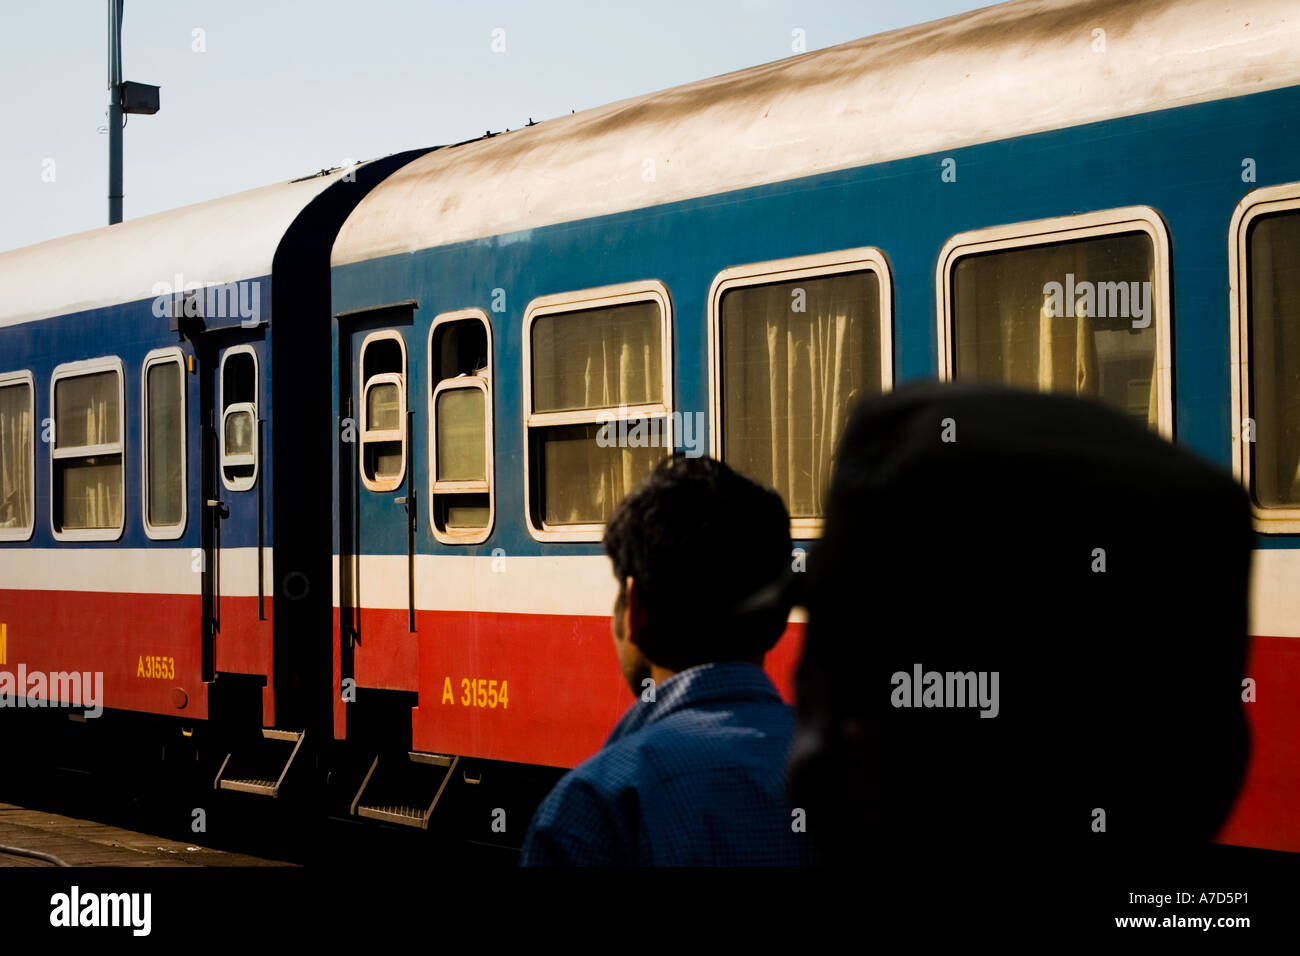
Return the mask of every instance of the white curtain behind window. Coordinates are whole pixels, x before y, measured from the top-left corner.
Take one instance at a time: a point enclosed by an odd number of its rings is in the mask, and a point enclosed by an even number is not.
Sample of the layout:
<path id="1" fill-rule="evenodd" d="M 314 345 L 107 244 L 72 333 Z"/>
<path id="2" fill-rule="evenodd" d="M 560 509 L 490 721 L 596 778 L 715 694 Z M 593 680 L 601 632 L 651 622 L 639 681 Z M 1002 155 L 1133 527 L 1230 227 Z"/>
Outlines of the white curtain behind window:
<path id="1" fill-rule="evenodd" d="M 0 387 L 0 529 L 23 529 L 32 525 L 32 494 L 30 466 L 33 444 L 33 430 L 30 412 L 31 390 L 27 384 Z"/>
<path id="2" fill-rule="evenodd" d="M 485 391 L 472 387 L 445 389 L 438 395 L 436 412 L 437 430 L 437 481 L 486 481 Z"/>
<path id="3" fill-rule="evenodd" d="M 102 372 L 62 379 L 57 382 L 55 391 L 56 447 L 62 450 L 89 446 L 118 444 L 122 439 L 118 380 L 116 372 Z M 61 485 L 62 528 L 69 529 L 117 528 L 122 522 L 122 460 L 120 452 L 93 456 L 55 459 Z"/>
<path id="4" fill-rule="evenodd" d="M 151 366 L 148 370 L 147 387 L 149 405 L 147 442 L 148 460 L 149 518 L 151 524 L 158 527 L 179 525 L 183 510 L 183 453 L 181 411 L 183 382 L 181 366 L 173 361 Z"/>
<path id="5" fill-rule="evenodd" d="M 1092 317 L 1077 295 L 1082 283 L 1153 282 L 1153 250 L 1146 234 L 1124 234 L 1046 246 L 1034 246 L 960 259 L 954 273 L 954 327 L 957 377 L 1095 398 L 1156 426 L 1158 418 L 1158 383 L 1155 371 L 1157 318 L 1150 314 L 1148 327 L 1134 330 L 1132 305 L 1128 316 Z M 1062 285 L 1060 315 L 1046 288 L 1049 283 Z M 1067 276 L 1073 276 L 1075 299 L 1066 302 Z M 1152 290 L 1151 311 L 1157 309 Z"/>
<path id="6" fill-rule="evenodd" d="M 653 302 L 640 302 L 606 308 L 540 316 L 532 325 L 533 412 L 547 412 L 616 407 L 621 404 L 636 405 L 662 401 L 661 342 L 661 322 L 659 306 Z"/>
<path id="7" fill-rule="evenodd" d="M 723 457 L 732 467 L 780 492 L 792 517 L 814 517 L 823 514 L 823 496 L 829 477 L 832 455 L 855 398 L 880 391 L 879 296 L 875 273 L 860 273 L 738 288 L 726 292 L 722 301 Z"/>
<path id="8" fill-rule="evenodd" d="M 1098 381 L 1097 360 L 1091 320 L 1081 307 L 1074 314 L 1054 315 L 1050 297 L 1045 297 L 1039 316 L 1037 385 L 1045 391 L 1064 391 L 1096 398 Z"/>
<path id="9" fill-rule="evenodd" d="M 639 302 L 607 308 L 542 316 L 532 326 L 533 412 L 593 410 L 597 410 L 664 402 L 662 378 L 661 313 L 655 302 Z M 664 447 L 600 447 L 597 442 L 598 424 L 546 427 L 541 434 L 545 522 L 554 525 L 604 522 L 621 499 L 650 471 L 655 461 L 671 451 Z"/>
<path id="10" fill-rule="evenodd" d="M 663 447 L 600 447 L 597 443 L 598 425 L 548 427 L 541 438 L 545 481 L 544 520 L 549 524 L 604 523 L 622 498 L 652 469 L 655 462 L 668 453 Z"/>
<path id="11" fill-rule="evenodd" d="M 1300 264 L 1300 213 L 1294 212 L 1263 217 L 1253 224 L 1250 241 L 1251 348 L 1250 361 L 1252 413 L 1256 420 L 1252 482 L 1257 502 L 1268 508 L 1300 505 Z"/>

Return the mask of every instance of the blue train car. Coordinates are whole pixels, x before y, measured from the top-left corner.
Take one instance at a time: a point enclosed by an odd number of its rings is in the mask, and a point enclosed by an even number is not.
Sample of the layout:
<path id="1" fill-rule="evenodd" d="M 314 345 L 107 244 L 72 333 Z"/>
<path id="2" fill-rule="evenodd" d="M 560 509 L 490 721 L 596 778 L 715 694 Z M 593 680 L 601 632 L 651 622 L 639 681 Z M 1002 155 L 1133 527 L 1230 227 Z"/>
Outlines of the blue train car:
<path id="1" fill-rule="evenodd" d="M 127 723 L 133 729 L 116 738 L 128 755 L 156 754 L 151 741 L 212 743 L 226 784 L 239 783 L 230 751 L 260 746 L 264 727 L 278 743 L 297 744 L 312 720 L 329 733 L 329 653 L 323 641 L 315 652 L 294 639 L 304 632 L 328 632 L 329 533 L 317 516 L 329 508 L 328 469 L 328 335 L 310 335 L 312 314 L 328 315 L 328 254 L 338 227 L 364 194 L 411 153 L 135 220 L 0 255 L 0 692 L 6 705 L 0 723 L 32 717 L 36 734 L 67 728 L 70 711 L 100 743 Z M 279 777 L 244 771 L 257 787 L 275 786 Z"/>
<path id="2" fill-rule="evenodd" d="M 1221 840 L 1300 851 L 1300 480 L 1300 278 L 1300 24 L 1289 2 L 1256 2 L 1248 14 L 1204 0 L 1162 5 L 1039 0 L 1001 5 L 607 106 L 424 156 L 393 174 L 359 205 L 339 233 L 332 259 L 334 450 L 335 684 L 357 691 L 335 701 L 334 735 L 455 769 L 458 761 L 564 768 L 593 752 L 628 701 L 606 641 L 615 586 L 599 547 L 602 523 L 616 501 L 668 446 L 716 454 L 784 495 L 801 549 L 819 536 L 821 486 L 852 399 L 916 378 L 972 378 L 1093 396 L 1242 476 L 1257 506 L 1249 713 L 1257 747 L 1243 794 Z M 381 808 L 362 789 L 353 810 L 393 821 L 427 823 L 431 806 Z M 802 631 L 796 618 L 768 665 L 785 690 Z M 1051 533 L 1052 514 L 1008 515 L 1024 537 Z M 1152 601 L 1185 601 L 1193 595 L 1151 594 Z"/>

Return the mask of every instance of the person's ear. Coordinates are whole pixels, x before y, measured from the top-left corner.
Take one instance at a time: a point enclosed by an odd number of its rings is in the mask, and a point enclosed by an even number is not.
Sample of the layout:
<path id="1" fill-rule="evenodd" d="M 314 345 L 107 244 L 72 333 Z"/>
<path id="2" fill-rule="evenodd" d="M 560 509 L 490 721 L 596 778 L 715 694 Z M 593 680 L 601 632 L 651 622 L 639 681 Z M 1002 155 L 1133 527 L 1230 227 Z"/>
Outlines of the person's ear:
<path id="1" fill-rule="evenodd" d="M 625 589 L 626 597 L 624 610 L 625 618 L 625 632 L 626 638 L 632 645 L 640 647 L 640 639 L 644 629 L 648 614 L 640 591 L 633 577 L 629 576 L 625 579 Z"/>

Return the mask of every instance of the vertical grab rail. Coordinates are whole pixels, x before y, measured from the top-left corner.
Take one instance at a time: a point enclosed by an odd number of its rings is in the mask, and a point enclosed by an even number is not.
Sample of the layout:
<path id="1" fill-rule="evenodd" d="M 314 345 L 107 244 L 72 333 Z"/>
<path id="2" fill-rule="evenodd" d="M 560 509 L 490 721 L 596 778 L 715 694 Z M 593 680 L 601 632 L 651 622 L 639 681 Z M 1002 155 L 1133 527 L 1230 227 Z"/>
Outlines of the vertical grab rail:
<path id="1" fill-rule="evenodd" d="M 406 469 L 406 495 L 396 501 L 404 505 L 407 522 L 408 568 L 408 629 L 411 634 L 416 632 L 415 572 L 415 559 L 417 520 L 417 491 L 414 479 L 414 411 L 406 411 L 407 456 Z"/>
<path id="2" fill-rule="evenodd" d="M 221 519 L 224 502 L 218 498 L 210 498 L 205 495 L 203 499 L 204 509 L 209 519 L 206 523 L 207 550 L 202 556 L 205 563 L 207 586 L 210 593 L 207 605 L 204 610 L 202 656 L 203 680 L 208 681 L 215 679 L 215 640 L 220 631 L 220 589 Z M 209 408 L 206 435 L 202 443 L 201 458 L 204 466 L 202 483 L 215 494 L 215 487 L 213 467 L 220 468 L 219 456 L 209 454 L 209 449 L 215 449 L 218 438 L 211 407 Z M 202 363 L 199 368 L 206 369 Z"/>
<path id="3" fill-rule="evenodd" d="M 258 621 L 265 621 L 265 588 L 264 583 L 265 561 L 264 557 L 265 541 L 265 514 L 264 491 L 265 480 L 264 473 L 258 475 L 257 490 L 257 536 L 258 544 L 257 548 L 258 608 Z M 265 420 L 259 417 L 257 421 L 257 462 L 264 462 L 264 434 Z"/>
<path id="4" fill-rule="evenodd" d="M 351 502 L 350 529 L 351 539 L 349 543 L 351 591 L 352 598 L 350 608 L 351 639 L 353 647 L 359 641 L 362 619 L 361 584 L 362 577 L 361 558 L 361 485 L 358 478 L 361 463 L 360 438 L 350 443 L 348 470 L 349 496 Z M 355 422 L 357 413 L 350 394 L 347 400 L 347 416 Z"/>

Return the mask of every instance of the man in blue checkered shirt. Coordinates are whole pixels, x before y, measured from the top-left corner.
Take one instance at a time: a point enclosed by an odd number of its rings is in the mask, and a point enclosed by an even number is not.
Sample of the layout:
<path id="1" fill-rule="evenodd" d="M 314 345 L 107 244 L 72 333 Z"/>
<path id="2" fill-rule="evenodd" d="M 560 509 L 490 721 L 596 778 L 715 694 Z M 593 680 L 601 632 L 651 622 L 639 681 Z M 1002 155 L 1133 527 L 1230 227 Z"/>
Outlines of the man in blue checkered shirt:
<path id="1" fill-rule="evenodd" d="M 611 624 L 623 674 L 638 700 L 618 722 L 601 751 L 566 775 L 537 810 L 522 851 L 521 864 L 558 866 L 707 865 L 802 865 L 810 861 L 801 813 L 790 807 L 785 795 L 785 766 L 793 733 L 793 715 L 762 668 L 763 657 L 782 635 L 789 607 L 782 601 L 755 599 L 787 572 L 791 553 L 788 515 L 778 495 L 711 459 L 672 458 L 664 462 L 618 506 L 606 529 L 604 543 L 620 587 Z"/>

